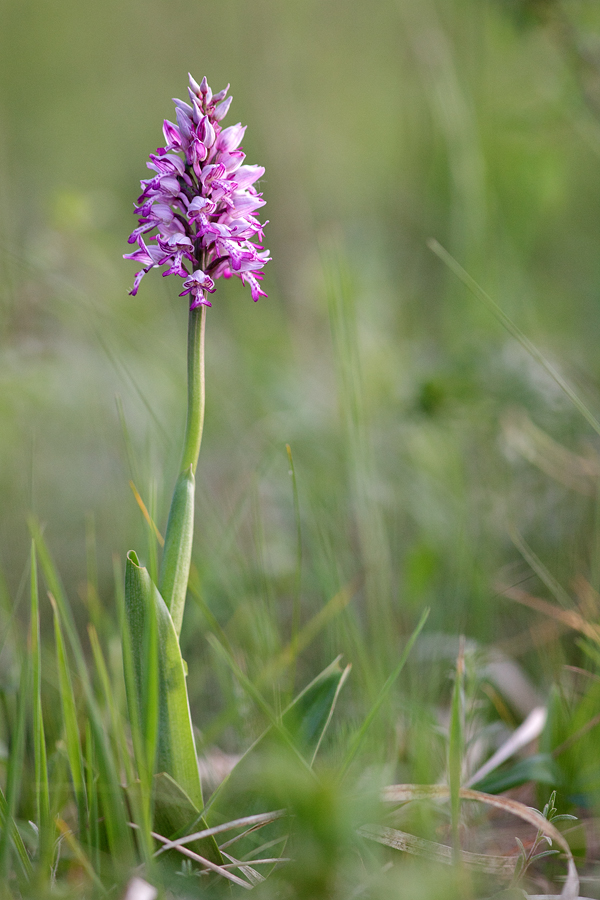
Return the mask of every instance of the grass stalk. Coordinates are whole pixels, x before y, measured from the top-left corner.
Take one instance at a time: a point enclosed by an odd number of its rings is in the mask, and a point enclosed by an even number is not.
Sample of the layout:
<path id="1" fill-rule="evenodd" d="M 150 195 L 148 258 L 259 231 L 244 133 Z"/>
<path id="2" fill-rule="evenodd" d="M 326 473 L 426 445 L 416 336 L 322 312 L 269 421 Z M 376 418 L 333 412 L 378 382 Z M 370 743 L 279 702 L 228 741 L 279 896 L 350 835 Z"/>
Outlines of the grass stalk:
<path id="1" fill-rule="evenodd" d="M 36 819 L 39 843 L 38 853 L 39 867 L 39 884 L 44 883 L 50 873 L 53 833 L 50 821 L 50 805 L 46 742 L 42 703 L 41 652 L 38 579 L 35 543 L 31 543 L 31 573 L 30 586 L 31 600 L 30 645 L 31 667 L 32 713 Z"/>
<path id="2" fill-rule="evenodd" d="M 414 644 L 425 624 L 429 615 L 429 609 L 425 609 L 418 623 L 407 643 L 397 665 L 380 690 L 379 694 L 364 720 L 361 726 L 354 736 L 339 771 L 338 778 L 341 782 L 358 752 L 376 716 L 404 667 Z"/>

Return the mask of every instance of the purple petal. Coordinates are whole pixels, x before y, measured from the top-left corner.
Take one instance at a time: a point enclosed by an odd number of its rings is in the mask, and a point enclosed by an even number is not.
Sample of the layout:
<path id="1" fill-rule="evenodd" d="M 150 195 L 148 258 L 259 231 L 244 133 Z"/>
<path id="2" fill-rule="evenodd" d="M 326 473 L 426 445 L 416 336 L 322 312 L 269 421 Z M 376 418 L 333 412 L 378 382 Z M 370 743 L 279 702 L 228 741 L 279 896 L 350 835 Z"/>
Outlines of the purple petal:
<path id="1" fill-rule="evenodd" d="M 214 117 L 217 121 L 221 121 L 226 115 L 230 107 L 233 97 L 229 97 L 219 104 L 215 109 L 214 113 Z"/>
<path id="2" fill-rule="evenodd" d="M 260 297 L 268 297 L 267 293 L 262 290 L 256 277 L 250 274 L 245 273 L 240 276 L 244 284 L 248 282 L 251 288 L 251 295 L 254 302 L 257 302 Z"/>
<path id="3" fill-rule="evenodd" d="M 163 132 L 167 146 L 170 148 L 175 148 L 180 149 L 182 145 L 181 135 L 178 129 L 174 124 L 167 120 L 164 120 L 163 127 Z"/>
<path id="4" fill-rule="evenodd" d="M 200 90 L 205 100 L 205 104 L 209 105 L 213 98 L 212 91 L 207 82 L 206 76 L 204 76 L 200 86 Z"/>
<path id="5" fill-rule="evenodd" d="M 192 124 L 190 119 L 186 113 L 181 109 L 177 107 L 176 114 L 177 122 L 182 138 L 186 138 L 189 140 L 192 134 Z M 192 111 L 190 107 L 190 114 Z"/>
<path id="6" fill-rule="evenodd" d="M 239 168 L 236 173 L 235 180 L 239 187 L 246 187 L 253 184 L 264 175 L 265 171 L 264 167 L 256 165 L 246 165 Z"/>
<path id="7" fill-rule="evenodd" d="M 201 88 L 190 74 L 188 72 L 189 86 L 194 92 L 197 96 L 201 93 Z"/>
<path id="8" fill-rule="evenodd" d="M 216 104 L 223 100 L 226 96 L 230 86 L 229 83 L 226 88 L 214 95 L 211 101 Z"/>
<path id="9" fill-rule="evenodd" d="M 184 101 L 173 97 L 173 102 L 178 110 L 179 108 L 191 118 L 193 111 L 191 106 Z"/>
<path id="10" fill-rule="evenodd" d="M 242 126 L 240 122 L 237 124 L 223 129 L 220 134 L 217 143 L 218 150 L 231 151 L 237 149 L 243 138 L 247 126 Z"/>
<path id="11" fill-rule="evenodd" d="M 234 151 L 228 151 L 219 153 L 218 160 L 225 168 L 228 173 L 231 174 L 239 170 L 245 158 L 245 155 L 242 151 L 236 150 Z M 236 175 L 235 182 L 239 183 Z"/>

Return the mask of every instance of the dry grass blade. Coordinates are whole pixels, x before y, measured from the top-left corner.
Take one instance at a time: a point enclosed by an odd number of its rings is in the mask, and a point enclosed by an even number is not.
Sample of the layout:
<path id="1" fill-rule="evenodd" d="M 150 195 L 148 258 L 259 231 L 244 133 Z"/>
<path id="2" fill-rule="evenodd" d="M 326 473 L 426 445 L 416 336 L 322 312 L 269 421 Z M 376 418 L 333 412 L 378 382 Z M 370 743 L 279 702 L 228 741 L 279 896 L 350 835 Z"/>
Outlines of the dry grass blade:
<path id="1" fill-rule="evenodd" d="M 259 824 L 242 832 L 226 842 L 218 846 L 221 851 L 222 850 L 241 840 L 251 833 L 263 827 L 263 825 Z M 273 840 L 269 841 L 254 849 L 252 852 L 257 853 L 283 842 L 287 841 L 288 837 L 286 834 Z M 245 858 L 250 859 L 250 855 Z"/>
<path id="2" fill-rule="evenodd" d="M 384 826 L 369 824 L 358 829 L 358 834 L 368 839 L 374 840 L 387 846 L 425 858 L 432 861 L 451 864 L 455 861 L 454 849 L 447 845 L 423 839 L 399 830 Z M 460 861 L 469 868 L 507 878 L 512 877 L 517 857 L 498 856 L 460 851 Z"/>
<path id="3" fill-rule="evenodd" d="M 202 864 L 204 868 L 208 869 L 220 875 L 230 881 L 249 890 L 254 886 L 235 875 L 222 866 L 216 864 L 183 846 L 180 845 L 175 842 L 171 842 L 165 837 L 154 832 L 151 832 L 153 838 L 164 844 L 162 849 L 166 849 L 166 845 L 187 857 Z"/>
<path id="4" fill-rule="evenodd" d="M 164 845 L 153 855 L 157 856 L 171 849 L 176 849 L 200 839 L 205 838 L 229 831 L 239 827 L 252 826 L 251 830 L 267 825 L 274 821 L 287 815 L 287 810 L 277 810 L 277 811 L 249 816 L 238 819 L 191 834 L 172 841 L 165 838 L 160 838 Z"/>
<path id="5" fill-rule="evenodd" d="M 130 488 L 146 522 L 154 534 L 161 547 L 164 547 L 165 542 L 163 537 L 157 526 L 151 516 L 136 486 L 131 479 L 129 483 Z"/>
<path id="6" fill-rule="evenodd" d="M 545 707 L 536 707 L 525 720 L 511 735 L 508 739 L 475 773 L 466 783 L 466 788 L 475 784 L 512 756 L 519 750 L 526 746 L 534 740 L 541 734 L 547 719 L 547 712 Z"/>
<path id="7" fill-rule="evenodd" d="M 291 858 L 287 857 L 276 857 L 260 859 L 238 860 L 234 857 L 227 854 L 222 854 L 230 858 L 231 862 L 223 865 L 222 868 L 229 869 L 240 867 L 249 866 L 251 862 L 253 866 L 263 864 L 268 865 L 266 864 L 272 865 L 291 861 Z"/>
<path id="8" fill-rule="evenodd" d="M 242 873 L 246 876 L 253 886 L 255 886 L 267 880 L 249 864 L 245 864 L 225 852 L 224 856 L 231 861 L 231 863 L 234 867 L 238 867 Z"/>
<path id="9" fill-rule="evenodd" d="M 59 815 L 55 820 L 58 828 L 63 838 L 70 848 L 79 864 L 91 881 L 103 896 L 107 896 L 107 892 L 80 844 L 67 824 Z"/>
<path id="10" fill-rule="evenodd" d="M 554 440 L 545 432 L 533 423 L 524 410 L 516 409 L 509 412 L 502 418 L 502 426 L 504 437 L 509 447 L 514 450 L 550 477 L 570 488 L 586 496 L 595 496 L 600 475 L 600 466 L 597 458 L 586 458 L 574 453 Z"/>
<path id="11" fill-rule="evenodd" d="M 600 627 L 586 621 L 583 616 L 574 610 L 562 609 L 546 600 L 536 597 L 517 587 L 506 587 L 499 590 L 502 595 L 534 610 L 548 616 L 591 639 L 596 643 L 600 643 Z"/>
<path id="12" fill-rule="evenodd" d="M 579 879 L 569 845 L 559 830 L 539 812 L 511 798 L 495 796 L 467 788 L 460 788 L 460 799 L 479 802 L 512 814 L 530 824 L 557 844 L 565 853 L 567 860 L 567 877 L 560 898 L 564 900 L 577 900 L 579 892 Z M 444 785 L 425 785 L 403 784 L 388 786 L 382 790 L 382 801 L 392 803 L 402 803 L 418 800 L 447 800 L 451 797 L 449 788 Z"/>

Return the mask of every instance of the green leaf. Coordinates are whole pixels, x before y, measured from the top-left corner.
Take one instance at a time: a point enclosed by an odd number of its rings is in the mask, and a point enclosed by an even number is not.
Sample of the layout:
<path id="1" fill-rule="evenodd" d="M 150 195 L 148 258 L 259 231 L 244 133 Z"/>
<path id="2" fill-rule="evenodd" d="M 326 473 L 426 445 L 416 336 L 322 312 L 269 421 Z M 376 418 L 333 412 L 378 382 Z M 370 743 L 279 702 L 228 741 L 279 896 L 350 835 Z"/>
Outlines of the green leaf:
<path id="1" fill-rule="evenodd" d="M 274 721 L 245 753 L 229 775 L 214 792 L 207 807 L 214 808 L 227 819 L 235 817 L 242 808 L 246 814 L 257 811 L 264 811 L 264 805 L 258 810 L 254 803 L 262 804 L 261 789 L 268 766 L 286 757 L 310 777 L 314 778 L 311 767 L 331 718 L 341 689 L 350 671 L 350 667 L 342 668 L 337 658 L 324 670 L 296 697 L 279 718 L 271 712 Z"/>
<path id="2" fill-rule="evenodd" d="M 177 636 L 180 635 L 188 584 L 193 540 L 195 481 L 191 464 L 189 469 L 180 474 L 175 487 L 170 510 L 165 539 L 165 544 L 160 574 L 159 589 L 165 603 L 171 614 Z"/>
<path id="3" fill-rule="evenodd" d="M 193 825 L 198 815 L 198 810 L 187 795 L 168 773 L 162 772 L 155 775 L 153 779 L 154 823 L 155 830 L 159 833 L 170 838 L 189 833 L 189 826 Z"/>
<path id="4" fill-rule="evenodd" d="M 540 753 L 519 761 L 508 768 L 491 773 L 472 787 L 474 789 L 491 794 L 498 794 L 530 781 L 553 786 L 560 786 L 562 779 L 561 770 L 550 754 Z"/>
<path id="5" fill-rule="evenodd" d="M 127 559 L 125 586 L 125 607 L 128 633 L 123 637 L 129 644 L 132 678 L 126 678 L 128 702 L 131 718 L 139 721 L 142 737 L 146 746 L 151 742 L 155 715 L 157 719 L 156 737 L 157 741 L 155 765 L 158 771 L 169 774 L 195 811 L 196 821 L 203 806 L 202 793 L 186 687 L 184 666 L 177 637 L 171 616 L 160 593 L 151 580 L 146 569 L 140 566 L 135 553 L 129 552 Z M 154 679 L 153 654 L 147 652 L 154 628 L 157 652 L 157 697 L 154 702 L 147 690 L 147 684 Z M 220 863 L 221 857 L 213 838 L 203 842 L 204 856 Z M 153 701 L 156 708 L 148 707 Z"/>
<path id="6" fill-rule="evenodd" d="M 340 691 L 350 672 L 350 666 L 342 669 L 338 658 L 317 676 L 295 699 L 282 716 L 282 724 L 290 734 L 298 750 L 313 765 L 326 730 L 331 720 Z"/>
<path id="7" fill-rule="evenodd" d="M 237 664 L 232 654 L 212 633 L 206 637 L 209 643 L 217 653 L 228 664 L 240 685 L 254 701 L 267 718 L 273 731 L 277 734 L 279 738 L 297 758 L 305 768 L 309 769 L 310 765 L 297 748 L 291 735 L 281 721 L 281 716 L 274 712 L 259 690 Z"/>
<path id="8" fill-rule="evenodd" d="M 160 834 L 172 840 L 185 836 L 196 830 L 208 827 L 204 819 L 199 816 L 199 812 L 188 796 L 174 780 L 167 773 L 163 772 L 153 776 L 154 830 Z M 209 837 L 185 844 L 189 849 L 215 862 L 223 862 L 215 838 Z"/>
<path id="9" fill-rule="evenodd" d="M 127 557 L 125 599 L 135 678 L 135 697 L 128 696 L 129 706 L 135 704 L 145 740 L 152 726 L 148 718 L 155 713 L 147 704 L 147 684 L 153 678 L 152 660 L 148 660 L 147 651 L 153 620 L 156 624 L 156 638 L 158 646 L 158 720 L 157 770 L 168 772 L 189 796 L 194 804 L 200 809 L 203 802 L 185 680 L 184 667 L 172 619 L 163 599 L 144 568 L 140 566 L 135 554 L 131 552 Z"/>

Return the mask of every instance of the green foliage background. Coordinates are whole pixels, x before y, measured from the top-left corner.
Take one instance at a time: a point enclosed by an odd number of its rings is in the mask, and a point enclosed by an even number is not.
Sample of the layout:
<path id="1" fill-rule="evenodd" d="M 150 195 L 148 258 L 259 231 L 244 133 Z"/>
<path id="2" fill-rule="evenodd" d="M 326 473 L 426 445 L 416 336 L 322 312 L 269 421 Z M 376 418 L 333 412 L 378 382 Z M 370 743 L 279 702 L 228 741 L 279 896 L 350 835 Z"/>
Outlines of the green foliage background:
<path id="1" fill-rule="evenodd" d="M 355 578 L 355 598 L 302 655 L 297 683 L 304 684 L 340 651 L 356 666 L 346 716 L 375 696 L 425 606 L 433 607 L 428 629 L 506 643 L 526 630 L 532 615 L 495 594 L 497 571 L 542 592 L 507 534 L 515 527 L 564 586 L 581 574 L 600 587 L 596 503 L 531 465 L 507 438 L 506 416 L 517 406 L 553 438 L 584 457 L 597 458 L 598 439 L 551 381 L 426 248 L 429 236 L 444 244 L 582 394 L 596 414 L 600 407 L 600 9 L 594 0 L 378 0 L 374 2 L 241 0 L 57 0 L 0 0 L 0 558 L 8 596 L 20 600 L 26 592 L 29 511 L 40 517 L 80 624 L 93 615 L 109 635 L 114 612 L 112 556 L 136 547 L 145 561 L 146 529 L 127 482 L 132 478 L 163 531 L 177 467 L 184 423 L 186 306 L 174 278 L 147 275 L 136 298 L 127 297 L 135 266 L 120 259 L 135 221 L 131 212 L 148 155 L 162 141 L 161 122 L 172 117 L 171 97 L 185 96 L 187 72 L 219 89 L 230 81 L 234 102 L 227 121 L 247 123 L 247 161 L 265 165 L 269 298 L 254 305 L 239 283 L 219 284 L 207 328 L 207 418 L 199 468 L 195 573 L 182 639 L 196 721 L 210 740 L 236 751 L 257 734 L 254 713 L 240 702 L 235 727 L 224 708 L 232 680 L 199 637 L 207 621 L 223 629 L 255 678 L 292 635 L 295 605 L 302 625 Z M 572 647 L 558 641 L 523 658 L 538 685 L 547 685 Z M 299 578 L 297 526 L 286 442 L 292 449 L 298 488 L 302 556 Z M 414 746 L 411 758 L 426 770 L 437 749 Z M 437 698 L 440 681 L 414 683 L 418 696 Z M 114 397 L 121 398 L 126 437 Z"/>
<path id="2" fill-rule="evenodd" d="M 599 314 L 600 146 L 593 63 L 600 19 L 596 3 L 565 3 L 581 56 L 565 43 L 550 3 L 539 6 L 492 1 L 350 3 L 198 2 L 41 3 L 3 0 L 2 69 L 0 456 L 0 552 L 8 586 L 17 590 L 27 552 L 26 511 L 40 515 L 69 588 L 85 579 L 85 515 L 94 516 L 101 584 L 110 582 L 110 557 L 141 541 L 143 524 L 126 482 L 132 475 L 148 504 L 152 481 L 157 485 L 156 517 L 162 529 L 180 447 L 184 405 L 185 307 L 173 280 L 150 274 L 136 298 L 127 298 L 135 266 L 120 259 L 134 220 L 130 210 L 149 153 L 161 140 L 161 123 L 185 88 L 188 69 L 218 89 L 230 80 L 235 101 L 229 119 L 249 124 L 244 148 L 250 162 L 264 163 L 271 263 L 267 277 L 269 299 L 254 306 L 239 284 L 221 284 L 208 323 L 208 410 L 200 476 L 198 563 L 205 574 L 207 599 L 218 614 L 256 627 L 255 604 L 274 607 L 284 620 L 294 588 L 296 533 L 285 443 L 291 443 L 297 470 L 304 530 L 303 608 L 310 613 L 363 567 L 378 569 L 375 591 L 400 630 L 428 602 L 439 626 L 471 630 L 484 641 L 513 626 L 489 586 L 495 567 L 515 556 L 505 535 L 508 518 L 567 576 L 588 568 L 595 549 L 587 539 L 593 508 L 505 451 L 499 420 L 510 404 L 525 405 L 536 422 L 578 451 L 595 441 L 553 385 L 424 246 L 429 236 L 438 238 L 597 406 Z M 349 322 L 332 340 L 324 274 L 344 268 Z M 130 473 L 114 396 L 120 395 L 136 461 Z"/>

